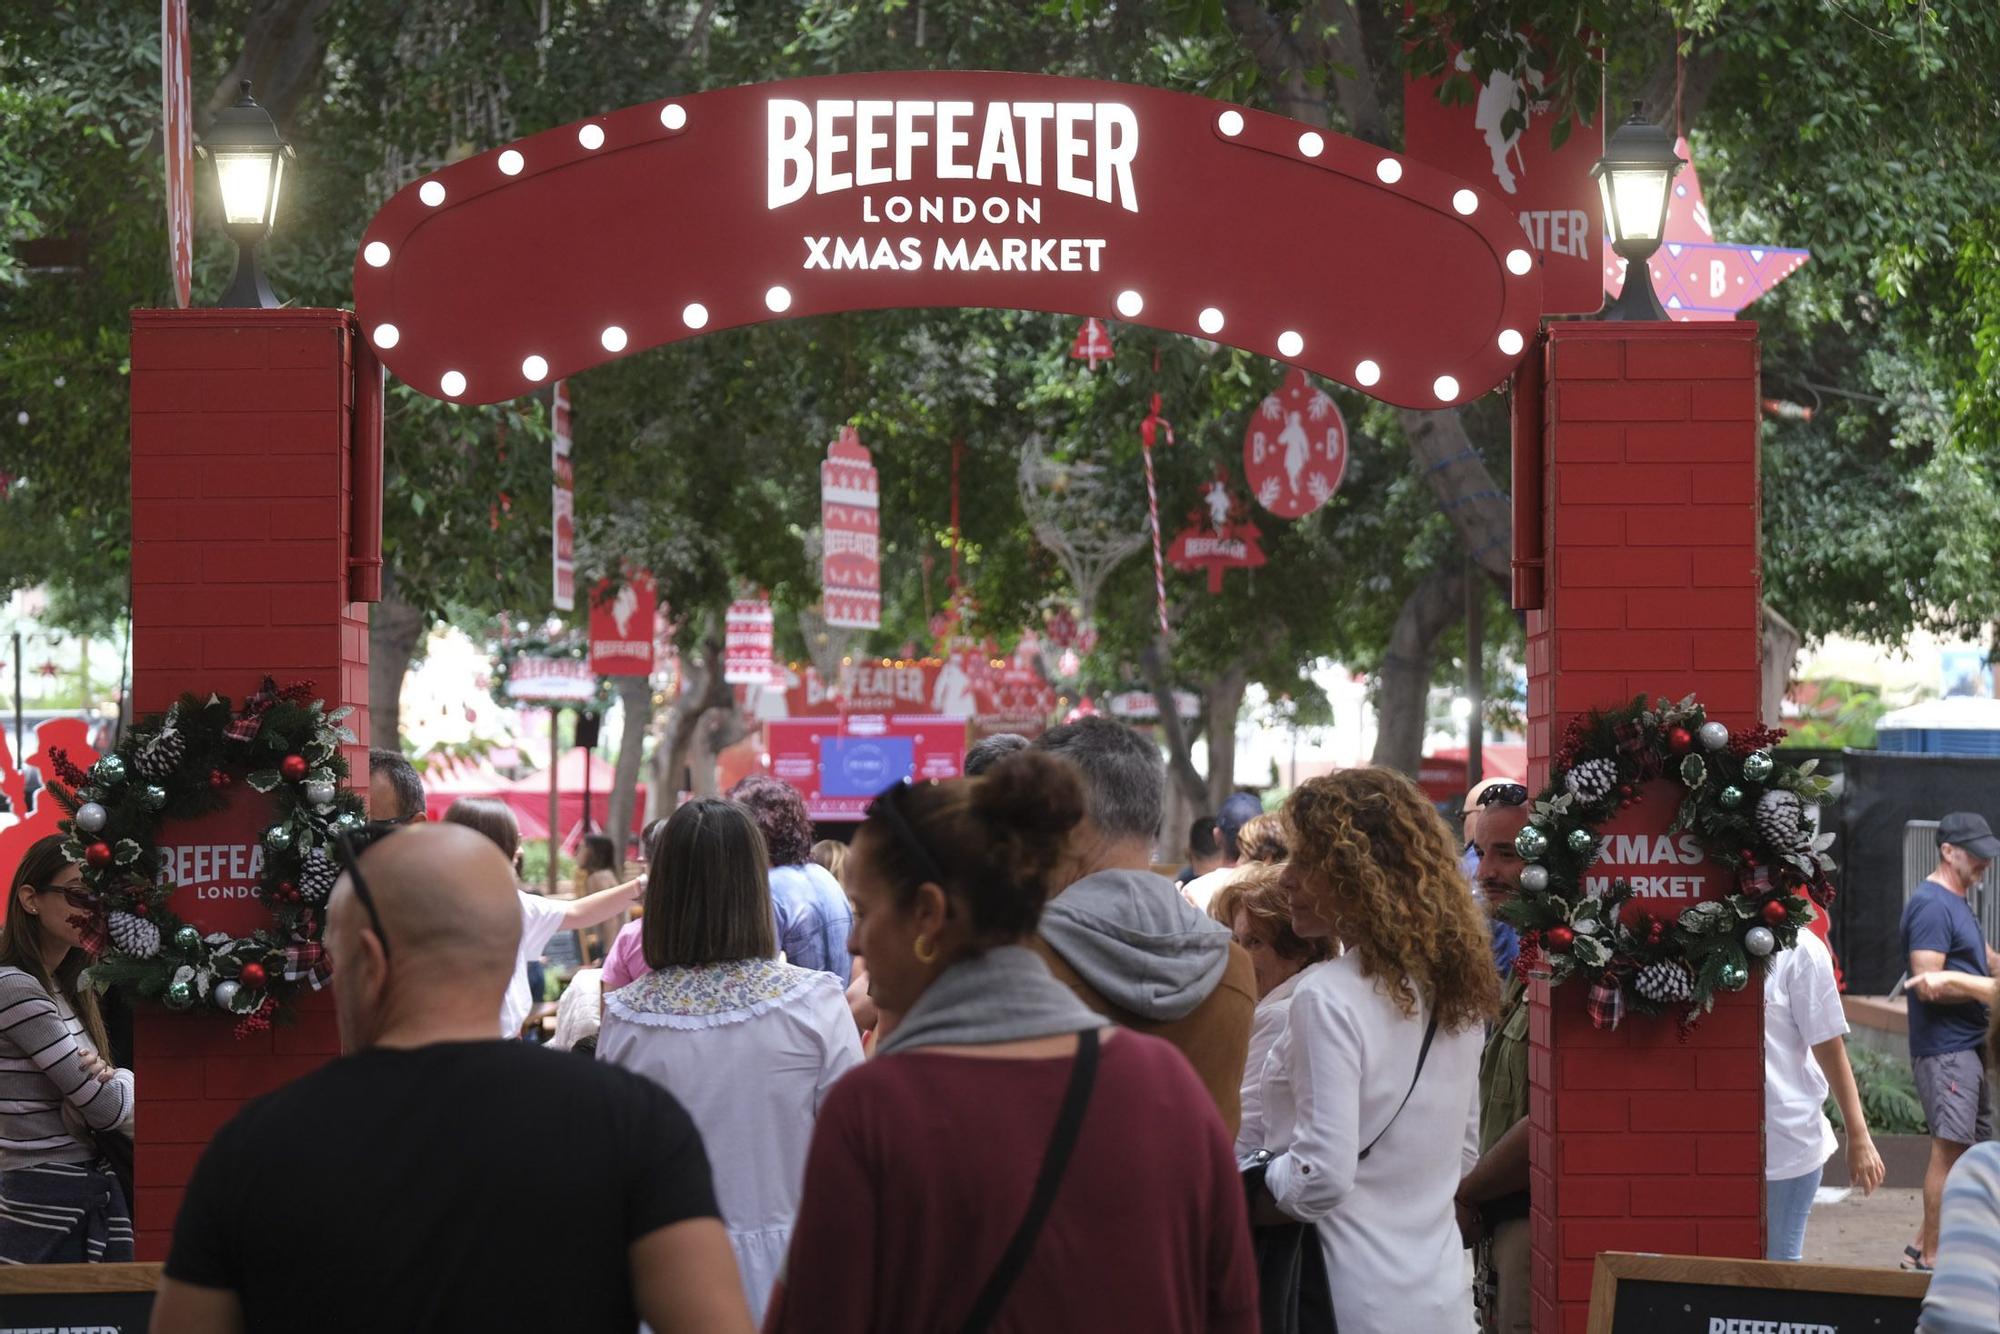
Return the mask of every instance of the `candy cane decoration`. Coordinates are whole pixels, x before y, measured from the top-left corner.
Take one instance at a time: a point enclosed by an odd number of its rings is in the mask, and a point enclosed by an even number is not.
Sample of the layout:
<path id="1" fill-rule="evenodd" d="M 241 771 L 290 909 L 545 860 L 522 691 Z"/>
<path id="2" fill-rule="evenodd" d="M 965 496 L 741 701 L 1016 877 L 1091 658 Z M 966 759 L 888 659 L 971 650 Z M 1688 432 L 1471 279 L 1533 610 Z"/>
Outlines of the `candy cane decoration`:
<path id="1" fill-rule="evenodd" d="M 1149 506 L 1152 550 L 1155 573 L 1158 618 L 1160 631 L 1164 637 L 1170 633 L 1167 609 L 1157 495 L 1152 455 L 1157 431 L 1164 427 L 1167 445 L 1175 443 L 1171 424 L 1160 416 L 1161 396 L 1155 392 L 1151 398 L 1151 411 L 1141 425 L 1143 459 Z"/>

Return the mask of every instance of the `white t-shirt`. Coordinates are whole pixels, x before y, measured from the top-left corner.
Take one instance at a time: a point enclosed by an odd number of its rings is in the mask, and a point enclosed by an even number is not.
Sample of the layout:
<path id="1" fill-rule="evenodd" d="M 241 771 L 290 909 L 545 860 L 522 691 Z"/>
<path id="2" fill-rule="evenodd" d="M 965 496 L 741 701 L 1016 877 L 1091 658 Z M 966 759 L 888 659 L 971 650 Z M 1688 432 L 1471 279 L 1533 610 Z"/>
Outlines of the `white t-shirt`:
<path id="1" fill-rule="evenodd" d="M 1765 989 L 1765 1081 L 1766 1175 L 1768 1180 L 1786 1180 L 1802 1176 L 1825 1164 L 1838 1145 L 1823 1108 L 1830 1086 L 1811 1049 L 1814 1045 L 1848 1033 L 1829 950 L 1810 928 L 1799 930 L 1796 947 L 1777 953 L 1767 974 Z"/>
<path id="2" fill-rule="evenodd" d="M 539 958 L 560 927 L 572 903 L 517 891 L 522 915 L 522 933 L 513 972 L 500 1011 L 500 1033 L 503 1038 L 517 1037 L 533 1005 L 526 978 L 526 964 L 530 959 Z"/>
<path id="3" fill-rule="evenodd" d="M 1246 865 L 1220 868 L 1203 874 L 1185 883 L 1181 888 L 1183 896 L 1195 907 L 1203 913 L 1207 913 L 1212 899 L 1223 888 L 1251 868 Z"/>

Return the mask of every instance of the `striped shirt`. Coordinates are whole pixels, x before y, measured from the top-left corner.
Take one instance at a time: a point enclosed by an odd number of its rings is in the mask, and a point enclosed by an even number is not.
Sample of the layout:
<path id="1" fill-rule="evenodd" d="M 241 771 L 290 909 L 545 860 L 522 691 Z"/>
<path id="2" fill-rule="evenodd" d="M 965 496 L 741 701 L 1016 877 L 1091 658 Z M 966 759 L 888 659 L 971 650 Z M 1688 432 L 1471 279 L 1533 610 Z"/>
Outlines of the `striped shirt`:
<path id="1" fill-rule="evenodd" d="M 1951 1170 L 1942 1197 L 1940 1239 L 1935 1268 L 1923 1306 L 1920 1334 L 1989 1334 L 2000 1326 L 2000 1143 L 1987 1142 L 1972 1146 Z"/>
<path id="2" fill-rule="evenodd" d="M 132 1072 L 121 1069 L 109 1082 L 101 1082 L 83 1069 L 84 1053 L 94 1051 L 80 1021 L 61 996 L 52 997 L 31 975 L 15 967 L 0 968 L 0 1171 L 47 1163 L 88 1163 L 96 1157 L 93 1147 L 78 1139 L 64 1122 L 64 1103 L 94 1131 L 130 1126 L 135 1101 Z"/>

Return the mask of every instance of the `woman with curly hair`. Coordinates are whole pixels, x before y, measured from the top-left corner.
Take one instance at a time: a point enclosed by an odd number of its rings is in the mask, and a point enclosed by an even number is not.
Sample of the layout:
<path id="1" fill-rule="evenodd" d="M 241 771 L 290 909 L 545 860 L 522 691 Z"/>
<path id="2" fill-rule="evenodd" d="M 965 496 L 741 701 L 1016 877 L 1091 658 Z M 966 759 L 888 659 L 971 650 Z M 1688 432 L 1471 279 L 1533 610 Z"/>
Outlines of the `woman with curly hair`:
<path id="1" fill-rule="evenodd" d="M 1395 1331 L 1469 1331 L 1474 1317 L 1452 1198 L 1476 1144 L 1477 1080 L 1484 1022 L 1497 1011 L 1498 989 L 1485 921 L 1466 887 L 1453 838 L 1432 804 L 1408 778 L 1389 770 L 1368 767 L 1310 780 L 1293 794 L 1283 810 L 1291 854 L 1284 877 L 1297 935 L 1336 943 L 1338 957 L 1303 974 L 1293 994 L 1289 1022 L 1266 1063 L 1262 1094 L 1268 1162 L 1259 1222 L 1293 1219 L 1315 1226 L 1341 1334 Z"/>

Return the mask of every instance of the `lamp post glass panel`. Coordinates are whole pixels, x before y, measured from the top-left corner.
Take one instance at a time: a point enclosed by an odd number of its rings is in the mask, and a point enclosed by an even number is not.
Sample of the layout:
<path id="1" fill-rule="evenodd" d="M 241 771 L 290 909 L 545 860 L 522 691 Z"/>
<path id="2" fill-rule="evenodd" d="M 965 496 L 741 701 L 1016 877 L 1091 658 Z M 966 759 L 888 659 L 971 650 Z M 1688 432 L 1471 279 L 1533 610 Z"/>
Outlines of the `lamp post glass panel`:
<path id="1" fill-rule="evenodd" d="M 244 80 L 240 101 L 218 113 L 199 150 L 214 162 L 223 204 L 225 227 L 237 247 L 237 266 L 230 286 L 218 305 L 225 308 L 273 308 L 279 304 L 261 271 L 256 251 L 271 229 L 286 159 L 294 155 L 291 147 L 279 133 L 270 115 L 251 97 L 251 82 Z"/>
<path id="2" fill-rule="evenodd" d="M 1675 152 L 1672 138 L 1665 129 L 1643 118 L 1635 100 L 1631 116 L 1610 136 L 1604 155 L 1592 169 L 1603 197 L 1604 215 L 1611 228 L 1613 250 L 1627 261 L 1625 281 L 1619 297 L 1607 304 L 1600 317 L 1607 320 L 1660 321 L 1668 318 L 1654 291 L 1647 261 L 1662 242 L 1672 178 L 1685 163 Z"/>

